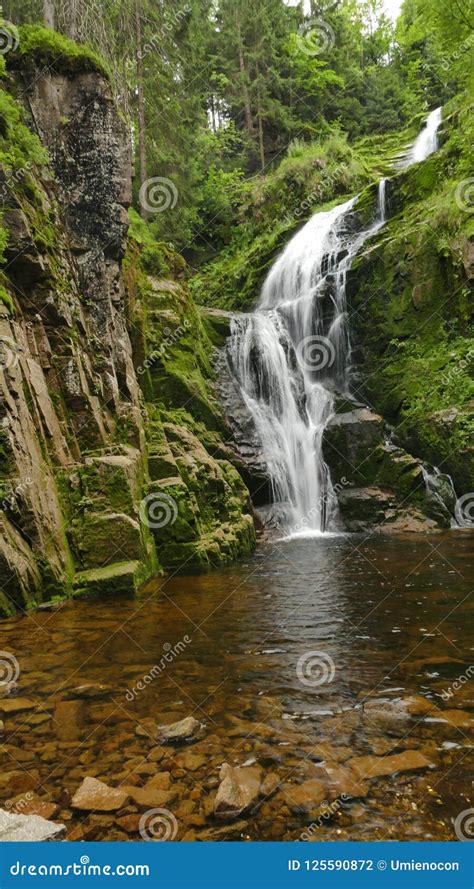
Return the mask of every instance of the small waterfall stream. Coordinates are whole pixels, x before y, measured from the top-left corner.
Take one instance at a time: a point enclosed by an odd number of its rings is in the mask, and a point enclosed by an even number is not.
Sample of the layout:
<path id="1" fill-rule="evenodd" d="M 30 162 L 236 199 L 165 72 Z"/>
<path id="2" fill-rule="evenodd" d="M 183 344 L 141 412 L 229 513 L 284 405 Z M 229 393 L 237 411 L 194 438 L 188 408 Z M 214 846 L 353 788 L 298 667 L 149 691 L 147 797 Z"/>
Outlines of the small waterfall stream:
<path id="1" fill-rule="evenodd" d="M 361 230 L 354 208 L 358 196 L 329 210 L 314 214 L 292 239 L 274 263 L 263 286 L 259 302 L 253 314 L 239 316 L 232 321 L 228 353 L 230 368 L 239 385 L 242 397 L 253 419 L 271 480 L 273 502 L 278 506 L 277 520 L 288 534 L 316 534 L 337 529 L 337 501 L 322 453 L 323 432 L 334 410 L 335 394 L 349 395 L 350 344 L 346 302 L 346 279 L 353 260 L 367 239 L 383 226 L 387 217 L 386 180 L 379 181 L 375 219 L 369 226 Z M 423 130 L 412 148 L 418 155 L 432 151 L 433 127 L 430 114 L 425 130 L 429 130 L 429 140 Z M 423 148 L 418 144 L 423 136 Z"/>

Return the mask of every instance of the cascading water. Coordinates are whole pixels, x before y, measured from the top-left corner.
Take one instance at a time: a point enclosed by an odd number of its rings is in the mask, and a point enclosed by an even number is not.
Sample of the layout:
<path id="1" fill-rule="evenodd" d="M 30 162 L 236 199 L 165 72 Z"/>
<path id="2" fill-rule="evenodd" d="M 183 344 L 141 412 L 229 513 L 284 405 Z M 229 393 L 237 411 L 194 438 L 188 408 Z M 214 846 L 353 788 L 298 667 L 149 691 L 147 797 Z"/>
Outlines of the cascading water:
<path id="1" fill-rule="evenodd" d="M 322 440 L 325 427 L 333 412 L 335 392 L 348 393 L 347 369 L 351 357 L 346 315 L 346 277 L 352 261 L 366 239 L 382 225 L 385 218 L 385 183 L 379 190 L 377 219 L 368 229 L 356 231 L 353 210 L 357 197 L 326 212 L 315 214 L 290 242 L 273 266 L 264 284 L 259 305 L 253 314 L 239 317 L 232 322 L 229 355 L 231 368 L 240 385 L 242 396 L 253 417 L 271 479 L 274 502 L 279 505 L 280 520 L 289 533 L 322 532 L 333 525 L 337 512 L 337 504 L 328 469 L 322 457 Z"/>
<path id="2" fill-rule="evenodd" d="M 273 502 L 278 506 L 278 521 L 289 534 L 320 533 L 336 527 L 337 501 L 322 453 L 323 432 L 333 412 L 336 392 L 349 396 L 350 345 L 346 306 L 346 279 L 353 260 L 367 239 L 383 226 L 387 217 L 385 178 L 379 182 L 375 221 L 368 227 L 359 231 L 353 209 L 357 197 L 327 211 L 316 213 L 292 239 L 272 267 L 263 287 L 259 303 L 254 313 L 233 319 L 228 349 L 229 365 L 239 385 L 242 397 L 253 419 L 271 481 Z M 441 118 L 441 108 L 430 115 L 410 152 L 410 159 L 405 165 L 422 159 L 437 148 L 436 134 Z"/>
<path id="3" fill-rule="evenodd" d="M 440 107 L 430 113 L 427 118 L 424 126 L 413 144 L 402 160 L 400 166 L 401 168 L 405 168 L 415 163 L 421 162 L 438 149 L 438 130 L 442 121 L 442 108 Z"/>

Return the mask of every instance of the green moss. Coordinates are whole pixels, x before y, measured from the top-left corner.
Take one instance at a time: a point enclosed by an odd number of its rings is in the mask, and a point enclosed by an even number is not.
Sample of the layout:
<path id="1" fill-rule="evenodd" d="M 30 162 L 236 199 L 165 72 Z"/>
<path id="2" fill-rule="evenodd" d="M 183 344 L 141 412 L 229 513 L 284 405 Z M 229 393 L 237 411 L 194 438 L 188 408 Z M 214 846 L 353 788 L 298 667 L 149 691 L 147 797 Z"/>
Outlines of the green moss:
<path id="1" fill-rule="evenodd" d="M 110 80 L 110 73 L 103 60 L 89 47 L 81 45 L 54 31 L 38 25 L 24 25 L 19 28 L 20 38 L 18 48 L 13 52 L 8 53 L 7 62 L 7 68 L 20 68 L 24 69 L 31 65 L 38 67 L 46 67 L 54 74 L 74 75 L 91 72 L 98 72 Z"/>
<path id="2" fill-rule="evenodd" d="M 472 290 L 466 271 L 472 233 L 472 219 L 457 197 L 458 186 L 468 176 L 471 160 L 471 144 L 474 137 L 472 118 L 462 96 L 450 105 L 451 115 L 444 115 L 442 147 L 425 161 L 394 177 L 387 183 L 392 218 L 354 263 L 348 282 L 348 294 L 351 313 L 352 336 L 357 362 L 362 369 L 359 396 L 368 399 L 396 428 L 397 434 L 407 448 L 451 474 L 459 491 L 471 490 L 474 483 L 474 463 L 470 444 L 474 427 L 472 412 L 474 393 L 473 373 L 474 365 Z"/>

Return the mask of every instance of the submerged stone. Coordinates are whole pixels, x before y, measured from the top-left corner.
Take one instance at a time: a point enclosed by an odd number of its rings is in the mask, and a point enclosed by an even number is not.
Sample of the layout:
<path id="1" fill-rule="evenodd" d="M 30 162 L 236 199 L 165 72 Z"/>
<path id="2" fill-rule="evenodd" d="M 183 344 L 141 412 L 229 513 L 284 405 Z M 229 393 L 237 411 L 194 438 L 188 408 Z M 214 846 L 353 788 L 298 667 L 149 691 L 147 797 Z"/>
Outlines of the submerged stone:
<path id="1" fill-rule="evenodd" d="M 228 819 L 237 818 L 248 810 L 257 800 L 260 792 L 262 776 L 261 768 L 257 766 L 245 767 L 232 767 L 227 762 L 221 766 L 220 773 L 221 782 L 218 789 L 214 805 L 214 812 L 217 818 Z"/>
<path id="2" fill-rule="evenodd" d="M 167 725 L 158 726 L 158 739 L 161 743 L 174 745 L 173 744 L 189 743 L 202 737 L 204 732 L 204 726 L 193 717 L 187 717 L 175 723 Z"/>
<path id="3" fill-rule="evenodd" d="M 87 811 L 112 812 L 121 809 L 125 804 L 130 795 L 124 789 L 118 788 L 112 788 L 96 778 L 90 777 L 86 777 L 81 785 L 73 796 L 71 803 L 72 808 Z"/>

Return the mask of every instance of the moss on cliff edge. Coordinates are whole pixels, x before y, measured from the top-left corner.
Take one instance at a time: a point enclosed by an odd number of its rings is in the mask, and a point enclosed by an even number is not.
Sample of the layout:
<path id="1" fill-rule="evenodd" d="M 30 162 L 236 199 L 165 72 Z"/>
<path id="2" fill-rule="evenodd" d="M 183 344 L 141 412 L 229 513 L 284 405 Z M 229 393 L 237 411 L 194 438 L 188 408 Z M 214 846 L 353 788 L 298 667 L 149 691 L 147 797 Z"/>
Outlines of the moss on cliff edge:
<path id="1" fill-rule="evenodd" d="M 168 244 L 153 241 L 146 226 L 132 211 L 131 237 L 125 263 L 125 269 L 137 372 L 146 400 L 149 483 L 142 518 L 150 523 L 160 562 L 165 568 L 204 569 L 249 553 L 256 544 L 249 494 L 239 474 L 228 459 L 230 455 L 223 440 L 226 430 L 225 422 L 213 390 L 213 359 L 215 346 L 207 326 L 193 300 L 187 286 L 183 261 Z"/>

